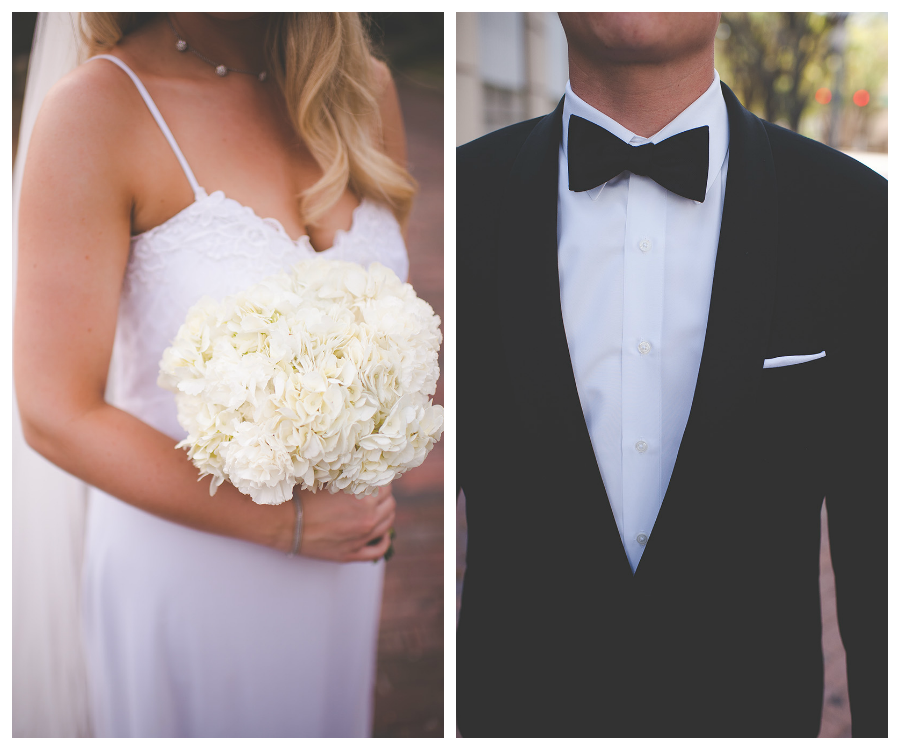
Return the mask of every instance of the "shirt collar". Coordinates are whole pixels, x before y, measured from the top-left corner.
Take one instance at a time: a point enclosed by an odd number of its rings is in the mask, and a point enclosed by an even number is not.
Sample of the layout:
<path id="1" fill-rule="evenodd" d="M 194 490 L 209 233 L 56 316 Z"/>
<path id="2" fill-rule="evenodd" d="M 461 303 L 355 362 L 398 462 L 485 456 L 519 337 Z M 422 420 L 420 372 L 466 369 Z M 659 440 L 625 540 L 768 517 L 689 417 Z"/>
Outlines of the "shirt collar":
<path id="1" fill-rule="evenodd" d="M 568 130 L 569 117 L 574 114 L 602 127 L 623 141 L 635 145 L 659 142 L 679 133 L 705 125 L 709 125 L 709 167 L 707 185 L 707 193 L 721 171 L 728 150 L 729 136 L 728 117 L 718 72 L 714 70 L 714 80 L 708 89 L 696 100 L 657 133 L 647 138 L 638 136 L 608 116 L 585 102 L 573 92 L 570 82 L 566 84 L 563 114 L 563 129 L 562 148 L 567 160 Z M 586 192 L 595 201 L 606 183 Z"/>

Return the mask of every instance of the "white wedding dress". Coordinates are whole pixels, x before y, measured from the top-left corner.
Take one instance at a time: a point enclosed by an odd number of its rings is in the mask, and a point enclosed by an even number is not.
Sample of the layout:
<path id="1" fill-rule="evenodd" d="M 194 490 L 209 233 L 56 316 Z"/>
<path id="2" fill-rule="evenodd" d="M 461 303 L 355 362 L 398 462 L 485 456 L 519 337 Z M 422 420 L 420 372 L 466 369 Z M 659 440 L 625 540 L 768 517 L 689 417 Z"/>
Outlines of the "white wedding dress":
<path id="1" fill-rule="evenodd" d="M 90 492 L 85 553 L 83 614 L 93 730 L 97 736 L 225 736 L 291 737 L 364 736 L 370 734 L 383 563 L 341 564 L 297 557 L 245 542 L 197 531 L 155 517 L 93 488 Z M 186 434 L 177 422 L 174 395 L 157 386 L 158 364 L 192 304 L 205 295 L 220 298 L 315 254 L 307 236 L 293 242 L 277 220 L 265 219 L 218 191 L 209 194 L 199 185 L 158 110 L 134 73 L 116 57 L 102 55 L 130 75 L 177 157 L 194 192 L 195 202 L 161 225 L 133 238 L 122 289 L 108 400 L 177 440 Z M 406 279 L 409 261 L 397 221 L 387 208 L 363 199 L 347 232 L 338 232 L 333 247 L 318 255 L 366 264 L 376 260 Z"/>

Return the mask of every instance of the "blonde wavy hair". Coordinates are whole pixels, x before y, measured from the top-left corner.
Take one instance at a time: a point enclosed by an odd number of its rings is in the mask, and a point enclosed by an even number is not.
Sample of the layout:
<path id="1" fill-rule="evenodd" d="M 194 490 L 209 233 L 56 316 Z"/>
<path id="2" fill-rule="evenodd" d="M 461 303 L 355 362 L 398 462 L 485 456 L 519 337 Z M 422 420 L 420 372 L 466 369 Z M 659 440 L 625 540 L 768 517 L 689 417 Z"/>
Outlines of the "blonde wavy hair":
<path id="1" fill-rule="evenodd" d="M 348 188 L 359 198 L 368 198 L 387 204 L 404 225 L 408 217 L 417 185 L 406 169 L 384 154 L 377 144 L 382 132 L 370 40 L 359 13 L 269 13 L 266 47 L 269 68 L 284 96 L 295 131 L 310 151 L 324 174 L 317 182 L 297 196 L 305 222 L 314 225 Z M 127 13 L 79 13 L 78 30 L 87 55 L 97 54 L 113 47 L 121 38 L 160 14 L 131 12 Z"/>

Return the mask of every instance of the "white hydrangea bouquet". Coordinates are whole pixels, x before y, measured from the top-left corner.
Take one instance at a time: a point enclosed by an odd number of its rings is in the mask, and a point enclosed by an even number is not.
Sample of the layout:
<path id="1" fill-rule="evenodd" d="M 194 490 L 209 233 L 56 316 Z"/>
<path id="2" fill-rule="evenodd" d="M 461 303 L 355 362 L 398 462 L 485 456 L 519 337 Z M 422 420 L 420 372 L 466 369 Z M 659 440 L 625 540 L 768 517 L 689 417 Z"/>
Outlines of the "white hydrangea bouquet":
<path id="1" fill-rule="evenodd" d="M 439 373 L 440 321 L 431 308 L 390 270 L 374 262 L 368 269 L 350 262 L 316 259 L 298 263 L 290 271 L 274 275 L 221 302 L 205 297 L 189 310 L 186 320 L 160 362 L 159 385 L 177 393 L 178 421 L 189 435 L 176 446 L 185 449 L 202 476 L 212 475 L 210 494 L 226 479 L 259 504 L 279 504 L 290 499 L 296 483 L 304 489 L 369 494 L 423 461 L 443 431 L 443 408 L 431 403 Z"/>

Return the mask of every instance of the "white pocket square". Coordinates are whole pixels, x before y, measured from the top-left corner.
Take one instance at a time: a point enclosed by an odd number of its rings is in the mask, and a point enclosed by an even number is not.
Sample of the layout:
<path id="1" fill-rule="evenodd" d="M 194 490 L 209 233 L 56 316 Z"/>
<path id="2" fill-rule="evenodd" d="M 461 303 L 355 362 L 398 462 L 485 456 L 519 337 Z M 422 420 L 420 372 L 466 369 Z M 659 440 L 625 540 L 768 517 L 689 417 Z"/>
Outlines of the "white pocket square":
<path id="1" fill-rule="evenodd" d="M 826 351 L 815 354 L 782 356 L 764 360 L 764 369 L 781 367 L 799 364 L 826 357 Z"/>

